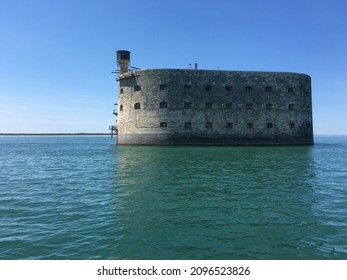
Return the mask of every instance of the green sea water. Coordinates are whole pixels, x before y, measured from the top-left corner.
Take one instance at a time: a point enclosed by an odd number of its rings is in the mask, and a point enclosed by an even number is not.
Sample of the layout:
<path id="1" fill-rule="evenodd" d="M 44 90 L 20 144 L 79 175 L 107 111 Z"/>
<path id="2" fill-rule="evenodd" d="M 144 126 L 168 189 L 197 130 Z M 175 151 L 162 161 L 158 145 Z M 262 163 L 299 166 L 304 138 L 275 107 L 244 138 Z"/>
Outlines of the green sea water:
<path id="1" fill-rule="evenodd" d="M 347 137 L 316 137 L 314 147 L 165 147 L 117 146 L 114 139 L 106 137 L 0 137 L 0 259 L 336 259 L 347 259 Z"/>

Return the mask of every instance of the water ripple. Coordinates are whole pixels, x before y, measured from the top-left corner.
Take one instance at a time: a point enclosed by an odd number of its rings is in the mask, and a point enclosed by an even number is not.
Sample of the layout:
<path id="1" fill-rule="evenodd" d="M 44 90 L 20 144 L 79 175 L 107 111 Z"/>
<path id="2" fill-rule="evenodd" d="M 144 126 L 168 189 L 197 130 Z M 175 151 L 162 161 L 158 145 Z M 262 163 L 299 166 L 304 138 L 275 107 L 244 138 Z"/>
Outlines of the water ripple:
<path id="1" fill-rule="evenodd" d="M 345 259 L 347 255 L 347 223 L 345 219 L 347 212 L 347 138 L 323 138 L 313 147 L 139 147 L 117 146 L 107 137 L 0 137 L 0 259 Z"/>

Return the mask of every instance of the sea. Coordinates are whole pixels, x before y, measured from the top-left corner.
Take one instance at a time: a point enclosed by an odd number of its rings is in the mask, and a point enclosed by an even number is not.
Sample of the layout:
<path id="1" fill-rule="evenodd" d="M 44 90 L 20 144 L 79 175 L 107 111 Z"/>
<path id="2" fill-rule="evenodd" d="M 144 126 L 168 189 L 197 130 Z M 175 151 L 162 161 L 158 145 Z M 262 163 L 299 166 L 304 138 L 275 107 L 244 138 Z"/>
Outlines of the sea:
<path id="1" fill-rule="evenodd" d="M 315 146 L 253 147 L 224 147 L 120 146 L 115 144 L 115 138 L 106 137 L 36 136 L 1 136 L 0 141 L 0 259 L 5 260 L 105 260 L 210 260 L 214 259 L 231 260 L 318 260 L 347 259 L 347 137 L 315 136 Z"/>

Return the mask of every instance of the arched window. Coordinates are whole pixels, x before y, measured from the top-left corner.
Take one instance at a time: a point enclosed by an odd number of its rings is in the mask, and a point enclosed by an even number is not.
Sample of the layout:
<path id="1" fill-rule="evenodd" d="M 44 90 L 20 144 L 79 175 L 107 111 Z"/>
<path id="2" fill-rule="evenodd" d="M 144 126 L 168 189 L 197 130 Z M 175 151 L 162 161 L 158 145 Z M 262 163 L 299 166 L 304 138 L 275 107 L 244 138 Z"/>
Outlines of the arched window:
<path id="1" fill-rule="evenodd" d="M 167 123 L 165 122 L 161 122 L 160 125 L 160 127 L 167 127 Z"/>
<path id="2" fill-rule="evenodd" d="M 134 109 L 140 109 L 141 107 L 140 103 L 135 103 L 134 105 Z"/>
<path id="3" fill-rule="evenodd" d="M 273 123 L 269 122 L 268 124 L 267 122 L 267 128 L 270 128 L 268 129 L 273 128 Z"/>
<path id="4" fill-rule="evenodd" d="M 226 126 L 226 128 L 230 128 L 229 129 L 233 128 L 233 123 L 227 123 Z"/>
<path id="5" fill-rule="evenodd" d="M 289 104 L 288 107 L 289 110 L 294 110 L 294 104 Z"/>
<path id="6" fill-rule="evenodd" d="M 120 105 L 120 111 L 123 111 L 123 105 Z"/>
<path id="7" fill-rule="evenodd" d="M 163 101 L 161 103 L 160 101 L 159 108 L 167 108 L 167 102 Z"/>
<path id="8" fill-rule="evenodd" d="M 289 122 L 289 127 L 292 129 L 296 128 L 295 127 L 295 123 L 291 122 L 290 124 Z"/>

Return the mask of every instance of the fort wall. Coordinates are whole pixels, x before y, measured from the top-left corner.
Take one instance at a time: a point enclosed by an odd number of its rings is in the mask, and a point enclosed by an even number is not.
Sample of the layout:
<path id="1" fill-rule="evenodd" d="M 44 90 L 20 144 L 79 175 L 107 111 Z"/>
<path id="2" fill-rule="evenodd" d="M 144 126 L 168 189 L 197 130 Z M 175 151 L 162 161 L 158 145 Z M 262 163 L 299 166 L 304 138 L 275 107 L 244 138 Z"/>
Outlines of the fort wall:
<path id="1" fill-rule="evenodd" d="M 152 69 L 150 70 L 136 70 L 119 75 L 117 139 L 117 144 L 152 145 L 313 145 L 311 79 L 307 74 L 279 72 L 229 71 L 166 69 Z"/>

